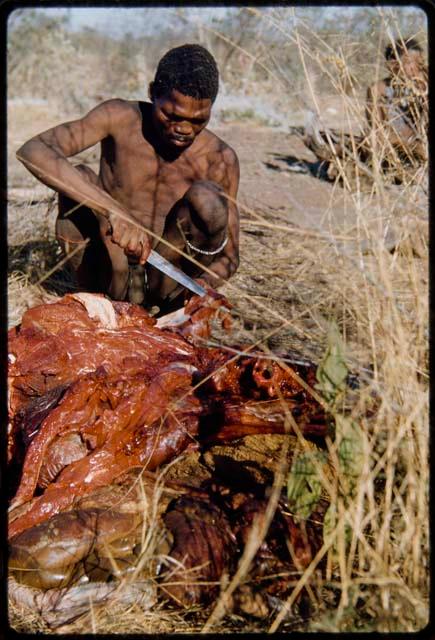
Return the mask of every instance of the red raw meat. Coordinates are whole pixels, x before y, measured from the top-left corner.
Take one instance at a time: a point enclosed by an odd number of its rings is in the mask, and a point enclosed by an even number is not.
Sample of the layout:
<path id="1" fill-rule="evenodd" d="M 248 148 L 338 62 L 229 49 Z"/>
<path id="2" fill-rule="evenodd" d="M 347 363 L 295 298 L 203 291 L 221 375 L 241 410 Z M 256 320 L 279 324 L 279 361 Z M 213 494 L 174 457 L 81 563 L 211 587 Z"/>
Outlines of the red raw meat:
<path id="1" fill-rule="evenodd" d="M 77 499 L 109 484 L 129 469 L 136 467 L 152 470 L 175 457 L 187 448 L 205 442 L 229 440 L 251 433 L 284 433 L 290 431 L 287 416 L 290 411 L 304 434 L 324 435 L 327 427 L 322 408 L 288 370 L 258 354 L 243 355 L 236 358 L 223 349 L 209 349 L 196 344 L 208 335 L 210 319 L 221 313 L 224 326 L 228 325 L 229 313 L 222 313 L 229 304 L 222 296 L 193 297 L 184 310 L 181 320 L 162 328 L 140 307 L 128 303 L 112 302 L 99 294 L 68 294 L 57 302 L 36 307 L 25 313 L 21 325 L 9 331 L 9 462 L 21 475 L 13 500 L 9 536 L 14 536 L 62 511 L 71 509 Z M 312 384 L 315 367 L 294 367 L 296 374 Z"/>

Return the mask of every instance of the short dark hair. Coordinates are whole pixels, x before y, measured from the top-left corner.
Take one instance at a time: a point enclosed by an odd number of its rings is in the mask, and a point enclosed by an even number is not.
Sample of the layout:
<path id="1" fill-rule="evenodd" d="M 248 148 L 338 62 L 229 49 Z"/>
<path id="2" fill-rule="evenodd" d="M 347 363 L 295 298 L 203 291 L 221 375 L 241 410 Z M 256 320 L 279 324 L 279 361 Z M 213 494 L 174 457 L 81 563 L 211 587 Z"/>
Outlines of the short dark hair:
<path id="1" fill-rule="evenodd" d="M 151 86 L 152 97 L 159 97 L 169 93 L 174 89 L 185 95 L 198 99 L 210 99 L 213 103 L 218 93 L 219 75 L 215 59 L 207 49 L 197 44 L 186 44 L 170 50 L 162 57 L 158 65 L 154 80 Z"/>
<path id="2" fill-rule="evenodd" d="M 414 50 L 422 53 L 422 49 L 416 38 L 410 37 L 406 39 L 399 38 L 393 44 L 391 43 L 386 46 L 385 51 L 385 58 L 387 61 L 391 60 L 395 60 L 410 50 Z"/>

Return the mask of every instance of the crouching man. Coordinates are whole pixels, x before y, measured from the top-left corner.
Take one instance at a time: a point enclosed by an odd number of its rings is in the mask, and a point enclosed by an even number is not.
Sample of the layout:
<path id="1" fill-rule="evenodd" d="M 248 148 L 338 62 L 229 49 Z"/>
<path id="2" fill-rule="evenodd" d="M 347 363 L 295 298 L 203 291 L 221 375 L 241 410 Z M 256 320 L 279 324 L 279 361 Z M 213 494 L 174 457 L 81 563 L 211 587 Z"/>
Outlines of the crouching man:
<path id="1" fill-rule="evenodd" d="M 38 179 L 59 193 L 59 207 L 56 225 L 56 235 L 66 255 L 71 255 L 69 262 L 80 290 L 104 293 L 117 300 L 127 300 L 149 306 L 158 305 L 162 314 L 183 306 L 185 289 L 145 262 L 152 248 L 193 278 L 199 277 L 214 288 L 232 276 L 238 267 L 239 239 L 239 216 L 235 201 L 239 180 L 239 166 L 236 154 L 228 145 L 206 128 L 218 90 L 218 70 L 213 56 L 200 45 L 187 44 L 168 51 L 159 62 L 155 77 L 149 87 L 149 102 L 112 99 L 102 103 L 80 119 L 58 125 L 32 138 L 18 150 L 17 157 Z M 100 166 L 98 176 L 86 165 L 74 165 L 67 159 L 96 144 L 101 143 Z M 214 273 L 216 278 L 175 250 L 182 250 Z"/>

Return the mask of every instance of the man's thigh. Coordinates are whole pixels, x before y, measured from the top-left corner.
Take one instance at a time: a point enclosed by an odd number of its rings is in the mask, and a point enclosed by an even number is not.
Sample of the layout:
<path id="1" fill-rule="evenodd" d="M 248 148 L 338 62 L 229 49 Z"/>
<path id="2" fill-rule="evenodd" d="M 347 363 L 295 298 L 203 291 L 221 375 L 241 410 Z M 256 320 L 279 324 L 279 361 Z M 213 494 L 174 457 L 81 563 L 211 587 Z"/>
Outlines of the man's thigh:
<path id="1" fill-rule="evenodd" d="M 91 209 L 82 206 L 78 207 L 77 203 L 59 194 L 59 214 L 56 221 L 56 237 L 64 253 L 68 258 L 67 267 L 74 274 L 78 287 L 91 291 L 98 291 L 98 283 L 96 279 L 96 268 L 98 257 L 98 250 L 95 245 L 98 245 L 98 224 Z"/>
<path id="2" fill-rule="evenodd" d="M 58 216 L 56 222 L 56 236 L 66 256 L 69 256 L 68 267 L 75 277 L 78 287 L 88 291 L 106 293 L 118 299 L 122 299 L 128 275 L 128 266 L 124 251 L 118 246 L 111 242 L 110 237 L 105 235 L 101 223 L 94 211 L 59 193 L 58 206 Z M 86 179 L 98 185 L 98 177 L 89 168 L 81 166 L 77 167 Z"/>

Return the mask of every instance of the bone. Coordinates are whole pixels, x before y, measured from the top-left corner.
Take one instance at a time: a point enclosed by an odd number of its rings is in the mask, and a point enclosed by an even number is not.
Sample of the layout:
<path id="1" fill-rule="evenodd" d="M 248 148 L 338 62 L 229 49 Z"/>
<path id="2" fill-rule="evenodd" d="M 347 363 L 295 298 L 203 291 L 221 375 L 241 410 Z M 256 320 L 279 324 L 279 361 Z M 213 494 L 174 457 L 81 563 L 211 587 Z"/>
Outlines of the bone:
<path id="1" fill-rule="evenodd" d="M 149 610 L 157 603 L 156 587 L 152 581 L 136 581 L 132 583 L 121 584 L 117 582 L 104 583 L 96 582 L 58 589 L 52 589 L 45 591 L 27 586 L 19 583 L 13 578 L 8 579 L 8 591 L 10 602 L 21 609 L 30 613 L 39 612 L 43 620 L 49 627 L 56 629 L 72 622 L 81 615 L 89 612 L 91 606 L 104 605 L 113 609 L 123 611 L 128 607 L 134 605 L 139 606 L 144 612 Z"/>

